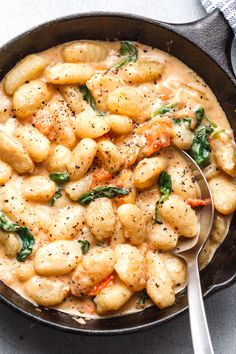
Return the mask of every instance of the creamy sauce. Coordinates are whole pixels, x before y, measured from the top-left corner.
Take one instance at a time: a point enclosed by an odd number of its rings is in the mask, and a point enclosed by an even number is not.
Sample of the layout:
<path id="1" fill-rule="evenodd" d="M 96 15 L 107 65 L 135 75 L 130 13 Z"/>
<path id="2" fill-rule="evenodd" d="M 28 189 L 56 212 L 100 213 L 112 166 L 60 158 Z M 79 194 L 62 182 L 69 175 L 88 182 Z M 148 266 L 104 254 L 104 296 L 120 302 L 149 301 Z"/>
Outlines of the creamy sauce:
<path id="1" fill-rule="evenodd" d="M 164 65 L 164 71 L 158 80 L 136 84 L 125 83 L 125 86 L 138 87 L 145 97 L 145 102 L 136 102 L 141 105 L 147 104 L 150 112 L 154 112 L 160 105 L 170 100 L 163 101 L 163 94 L 173 99 L 185 102 L 182 109 L 188 111 L 189 107 L 203 106 L 207 117 L 214 121 L 216 125 L 222 129 L 230 130 L 229 122 L 211 90 L 199 76 L 176 58 L 164 52 L 136 42 L 138 50 L 138 61 L 156 61 Z M 12 190 L 19 204 L 23 200 L 25 211 L 21 213 L 20 219 L 16 214 L 14 208 L 6 213 L 9 218 L 30 228 L 35 237 L 35 243 L 32 255 L 24 263 L 20 263 L 13 257 L 7 257 L 4 245 L 0 246 L 0 278 L 7 285 L 13 289 L 23 297 L 37 305 L 37 301 L 28 295 L 25 289 L 25 282 L 36 274 L 34 267 L 34 258 L 36 253 L 42 246 L 47 245 L 49 241 L 47 232 L 54 217 L 61 208 L 75 205 L 64 191 L 53 207 L 45 203 L 25 201 L 21 191 L 27 181 L 28 176 L 20 176 L 14 171 L 11 178 L 5 185 Z M 210 238 L 203 250 L 200 259 L 200 265 L 201 269 L 209 263 L 217 249 L 226 237 L 230 223 L 231 215 L 224 215 L 217 213 L 215 217 L 214 227 Z M 91 298 L 86 296 L 82 298 L 69 295 L 60 304 L 52 307 L 75 316 L 97 318 L 96 307 Z M 90 43 L 98 44 L 107 49 L 107 57 L 98 63 L 91 64 L 98 73 L 104 73 L 104 68 L 108 68 L 121 59 L 116 55 L 120 47 L 120 42 L 101 42 L 95 41 Z M 141 190 L 138 204 L 145 216 L 147 223 L 151 223 L 153 216 L 153 207 L 157 199 L 156 186 L 154 192 L 152 188 Z M 7 118 L 2 116 L 0 108 L 0 130 L 13 137 L 16 127 L 29 124 L 29 120 L 21 120 L 10 114 Z M 149 300 L 140 306 L 136 306 L 140 295 L 134 295 L 122 308 L 115 312 L 111 312 L 107 316 L 116 316 L 144 310 L 142 309 L 154 304 Z M 60 45 L 39 54 L 48 62 L 50 67 L 58 63 L 63 63 L 62 51 L 64 46 Z M 113 140 L 122 152 L 126 152 L 127 145 L 134 146 L 144 138 L 130 134 L 125 137 L 116 136 Z M 168 168 L 184 170 L 191 174 L 185 161 L 174 151 L 171 156 Z M 77 229 L 73 240 L 85 239 L 90 240 L 91 246 L 94 241 L 89 231 L 84 226 Z M 31 176 L 48 176 L 45 162 L 37 163 Z M 66 275 L 48 276 L 53 281 L 59 281 L 71 285 L 71 274 Z M 182 284 L 173 286 L 176 294 L 186 286 L 186 280 Z M 190 192 L 183 189 L 177 193 L 185 198 L 185 194 L 191 196 Z M 82 101 L 83 110 L 90 112 L 88 103 Z M 200 197 L 199 187 L 193 183 L 193 188 L 197 190 L 193 194 Z M 0 104 L 2 96 L 6 97 L 2 85 L 0 89 Z M 39 78 L 46 82 L 45 70 Z M 3 185 L 1 191 L 2 196 L 6 193 Z M 207 124 L 205 117 L 201 125 Z M 139 124 L 134 124 L 136 130 Z M 142 246 L 136 247 L 142 251 Z M 120 76 L 119 71 L 114 75 Z M 101 103 L 97 100 L 98 108 Z M 54 97 L 58 94 L 55 90 Z M 117 207 L 114 202 L 112 206 Z M 24 271 L 19 271 L 20 267 Z"/>

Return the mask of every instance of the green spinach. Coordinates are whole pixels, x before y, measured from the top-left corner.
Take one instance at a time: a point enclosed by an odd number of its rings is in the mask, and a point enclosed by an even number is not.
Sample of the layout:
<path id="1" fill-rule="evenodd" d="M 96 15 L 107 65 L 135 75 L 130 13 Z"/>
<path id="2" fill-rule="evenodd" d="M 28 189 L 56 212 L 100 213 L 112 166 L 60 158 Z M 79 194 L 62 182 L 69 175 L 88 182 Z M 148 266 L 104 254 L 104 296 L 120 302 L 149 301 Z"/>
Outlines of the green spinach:
<path id="1" fill-rule="evenodd" d="M 138 294 L 138 298 L 136 303 L 136 307 L 139 308 L 144 308 L 146 301 L 149 300 L 149 297 L 146 292 L 142 292 Z"/>
<path id="2" fill-rule="evenodd" d="M 64 184 L 64 183 L 69 181 L 70 179 L 69 174 L 66 172 L 63 173 L 59 172 L 55 172 L 50 174 L 49 173 L 49 177 L 50 179 L 58 184 Z"/>
<path id="3" fill-rule="evenodd" d="M 153 112 L 153 117 L 159 114 L 160 115 L 164 115 L 164 114 L 173 112 L 174 108 L 175 107 L 177 103 L 169 103 L 171 104 L 167 104 L 159 107 Z"/>
<path id="4" fill-rule="evenodd" d="M 85 254 L 89 251 L 90 245 L 89 241 L 85 240 L 78 240 L 78 244 L 79 243 L 81 248 L 82 254 Z"/>
<path id="5" fill-rule="evenodd" d="M 205 111 L 203 107 L 202 108 L 201 106 L 197 108 L 194 113 L 195 113 L 196 120 L 196 124 L 195 129 L 198 128 L 202 121 L 204 117 L 206 118 L 205 119 L 209 122 L 212 127 L 216 128 L 217 126 L 210 118 L 206 116 L 205 115 Z"/>
<path id="6" fill-rule="evenodd" d="M 120 196 L 129 194 L 129 192 L 127 189 L 110 186 L 101 186 L 103 187 L 98 187 L 89 192 L 86 193 L 81 196 L 78 200 L 78 202 L 82 205 L 87 205 L 94 200 L 98 198 L 110 198 L 108 199 L 114 198 Z"/>
<path id="7" fill-rule="evenodd" d="M 80 86 L 80 88 L 82 95 L 83 99 L 87 102 L 98 115 L 99 116 L 104 116 L 105 114 L 97 109 L 96 104 L 91 92 L 86 85 L 85 83 L 84 85 Z"/>
<path id="8" fill-rule="evenodd" d="M 162 221 L 160 216 L 159 209 L 160 204 L 164 203 L 169 197 L 170 194 L 172 190 L 172 183 L 171 176 L 165 171 L 161 173 L 160 176 L 158 180 L 158 184 L 160 191 L 162 195 L 160 199 L 158 200 L 156 204 L 155 211 L 154 223 L 162 224 Z"/>
<path id="9" fill-rule="evenodd" d="M 9 222 L 4 214 L 0 211 L 0 229 L 7 232 L 13 232 L 18 234 L 22 242 L 22 246 L 20 251 L 17 255 L 17 260 L 21 262 L 25 261 L 26 258 L 32 253 L 34 242 L 34 237 L 33 235 L 27 227 L 22 227 L 20 226 L 16 223 Z"/>
<path id="10" fill-rule="evenodd" d="M 190 127 L 192 122 L 192 119 L 189 117 L 184 117 L 183 119 L 177 118 L 173 118 L 173 120 L 174 124 L 178 124 L 187 123 L 188 125 L 188 127 Z"/>
<path id="11" fill-rule="evenodd" d="M 22 247 L 20 251 L 17 255 L 17 260 L 21 262 L 25 261 L 25 260 L 32 252 L 34 244 L 34 237 L 27 227 L 20 227 L 17 233 L 19 236 L 22 242 Z"/>
<path id="12" fill-rule="evenodd" d="M 201 123 L 204 117 L 205 112 L 203 106 L 202 108 L 201 106 L 197 108 L 194 113 L 195 115 L 196 120 L 196 124 L 195 128 L 197 128 Z"/>
<path id="13" fill-rule="evenodd" d="M 7 232 L 17 232 L 18 228 L 19 230 L 19 226 L 18 224 L 9 222 L 4 214 L 0 211 L 0 229 Z"/>
<path id="14" fill-rule="evenodd" d="M 106 72 L 107 72 L 110 70 L 114 71 L 129 63 L 130 62 L 136 62 L 138 54 L 138 50 L 137 49 L 134 45 L 129 42 L 121 42 L 121 46 L 119 50 L 119 55 L 122 56 L 128 55 L 122 59 L 118 62 L 110 67 Z"/>
<path id="15" fill-rule="evenodd" d="M 210 163 L 210 159 L 211 147 L 209 143 L 209 137 L 213 130 L 210 126 L 205 126 L 201 128 L 194 134 L 193 142 L 191 148 L 191 155 L 196 162 L 200 167 L 204 167 L 206 166 Z"/>
<path id="16" fill-rule="evenodd" d="M 51 206 L 53 206 L 55 204 L 56 200 L 60 198 L 62 195 L 63 188 L 60 186 L 58 186 L 56 191 L 52 198 L 50 199 L 49 204 Z"/>
<path id="17" fill-rule="evenodd" d="M 56 200 L 60 198 L 62 195 L 63 187 L 62 187 L 64 183 L 68 182 L 70 179 L 69 174 L 66 172 L 55 172 L 50 174 L 49 173 L 49 178 L 56 183 L 57 183 L 58 186 L 56 191 L 53 197 L 50 199 L 49 204 L 51 206 L 53 206 L 55 204 Z"/>

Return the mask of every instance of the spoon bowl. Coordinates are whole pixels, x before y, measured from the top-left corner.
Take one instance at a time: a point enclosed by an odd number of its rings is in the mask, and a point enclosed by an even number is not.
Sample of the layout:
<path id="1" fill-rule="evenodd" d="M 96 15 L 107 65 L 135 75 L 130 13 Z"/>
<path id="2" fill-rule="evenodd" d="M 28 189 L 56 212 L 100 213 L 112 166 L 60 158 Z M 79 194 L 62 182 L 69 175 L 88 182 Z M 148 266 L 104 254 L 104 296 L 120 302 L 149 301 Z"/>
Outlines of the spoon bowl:
<path id="1" fill-rule="evenodd" d="M 191 333 L 193 346 L 195 354 L 214 354 L 207 322 L 204 306 L 199 275 L 198 258 L 200 252 L 209 237 L 213 222 L 214 216 L 214 205 L 209 186 L 203 173 L 194 160 L 184 151 L 180 150 L 180 152 L 188 163 L 198 183 L 201 193 L 201 197 L 206 203 L 199 212 L 200 226 L 198 234 L 193 238 L 181 240 L 178 243 L 174 253 L 185 260 L 187 265 L 188 283 L 187 287 Z"/>
<path id="2" fill-rule="evenodd" d="M 179 152 L 184 158 L 187 161 L 192 173 L 197 181 L 201 193 L 200 198 L 206 202 L 206 205 L 200 208 L 198 212 L 200 224 L 200 228 L 196 236 L 192 238 L 180 238 L 177 245 L 176 249 L 174 251 L 175 254 L 182 257 L 186 260 L 186 257 L 191 258 L 197 257 L 209 237 L 213 222 L 214 216 L 214 206 L 212 196 L 209 187 L 208 183 L 201 169 L 192 158 L 183 150 L 179 150 Z"/>

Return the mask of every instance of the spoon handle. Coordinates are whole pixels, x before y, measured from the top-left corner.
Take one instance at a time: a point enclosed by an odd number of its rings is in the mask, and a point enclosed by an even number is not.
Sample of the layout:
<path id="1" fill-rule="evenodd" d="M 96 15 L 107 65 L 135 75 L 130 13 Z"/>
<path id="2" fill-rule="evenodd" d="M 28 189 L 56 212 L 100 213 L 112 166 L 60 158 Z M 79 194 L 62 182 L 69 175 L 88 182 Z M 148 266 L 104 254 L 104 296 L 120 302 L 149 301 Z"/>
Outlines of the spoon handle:
<path id="1" fill-rule="evenodd" d="M 207 322 L 203 300 L 200 281 L 197 257 L 192 261 L 188 261 L 188 278 L 189 276 L 188 285 L 188 300 L 189 306 L 190 322 L 192 341 L 195 354 L 214 354 Z"/>

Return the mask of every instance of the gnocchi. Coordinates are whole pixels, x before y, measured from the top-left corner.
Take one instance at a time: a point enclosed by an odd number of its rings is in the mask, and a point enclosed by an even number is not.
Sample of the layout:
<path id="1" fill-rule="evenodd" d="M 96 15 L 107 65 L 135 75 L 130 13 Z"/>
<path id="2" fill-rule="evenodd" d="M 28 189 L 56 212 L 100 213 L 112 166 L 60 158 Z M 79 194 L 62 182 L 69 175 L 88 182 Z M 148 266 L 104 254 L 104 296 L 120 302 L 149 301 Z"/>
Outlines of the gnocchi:
<path id="1" fill-rule="evenodd" d="M 84 211 L 82 207 L 80 206 L 69 206 L 58 210 L 57 216 L 56 214 L 54 218 L 55 219 L 53 219 L 49 229 L 49 233 L 51 240 L 64 240 L 62 239 L 69 240 L 74 238 L 78 230 L 80 230 L 82 227 L 84 219 Z"/>
<path id="2" fill-rule="evenodd" d="M 135 169 L 134 178 L 134 183 L 136 187 L 140 189 L 144 189 L 152 186 L 155 180 L 160 174 L 160 173 L 166 169 L 168 164 L 168 160 L 164 157 L 151 157 L 153 158 L 148 158 L 141 160 L 138 164 Z"/>
<path id="3" fill-rule="evenodd" d="M 173 285 L 171 278 L 167 270 L 164 262 L 158 254 L 151 251 L 148 251 L 146 256 L 148 273 L 149 277 L 147 281 L 147 292 L 152 300 L 159 308 L 163 308 L 171 306 L 175 300 Z"/>
<path id="4" fill-rule="evenodd" d="M 131 119 L 127 116 L 121 115 L 111 114 L 107 116 L 107 120 L 111 130 L 113 132 L 116 134 L 121 135 L 126 135 L 130 133 L 133 129 L 132 119 Z"/>
<path id="5" fill-rule="evenodd" d="M 103 289 L 100 294 L 95 297 L 94 301 L 97 307 L 97 310 L 98 314 L 104 314 L 110 311 L 114 311 L 119 309 L 129 300 L 132 295 L 132 291 L 126 286 L 121 282 L 107 288 Z"/>
<path id="6" fill-rule="evenodd" d="M 150 114 L 146 106 L 145 102 L 145 98 L 142 92 L 138 88 L 134 87 L 122 87 L 116 89 L 109 94 L 107 102 L 107 106 L 110 111 L 115 114 L 126 115 L 134 120 L 135 122 L 140 123 L 144 121 L 149 118 Z"/>
<path id="7" fill-rule="evenodd" d="M 49 83 L 60 85 L 71 84 L 79 84 L 81 85 L 85 83 L 95 72 L 92 66 L 88 64 L 66 63 L 59 63 L 49 68 L 46 72 L 46 78 Z"/>
<path id="8" fill-rule="evenodd" d="M 180 154 L 175 152 L 171 150 L 168 157 L 171 162 L 168 166 L 167 170 L 171 177 L 172 183 L 172 192 L 176 194 L 185 200 L 189 198 L 200 198 L 200 193 L 197 181 L 193 175 L 190 167 L 188 164 Z M 179 165 L 181 160 L 181 166 Z"/>
<path id="9" fill-rule="evenodd" d="M 158 62 L 154 61 L 141 61 L 141 60 L 134 63 L 129 63 L 126 68 L 123 68 L 121 76 L 122 75 L 123 76 L 125 81 L 130 84 L 134 84 L 141 83 L 148 81 L 156 80 L 160 79 L 162 74 L 164 70 L 164 65 Z"/>
<path id="10" fill-rule="evenodd" d="M 86 193 L 90 190 L 90 186 L 92 181 L 92 177 L 89 173 L 89 175 L 85 176 L 79 180 L 70 182 L 66 185 L 65 190 L 70 199 L 74 201 L 77 201 L 81 195 L 82 196 L 85 192 Z"/>
<path id="11" fill-rule="evenodd" d="M 174 288 L 183 286 L 186 282 L 186 265 L 184 260 L 179 257 L 173 255 L 169 253 L 163 253 L 160 255 L 164 262 L 165 266 L 170 277 Z"/>
<path id="12" fill-rule="evenodd" d="M 55 126 L 54 128 L 55 132 L 55 136 L 54 140 L 55 140 L 57 144 L 63 145 L 69 148 L 71 148 L 75 145 L 76 139 L 76 138 L 72 124 L 72 112 L 67 106 L 64 100 L 59 96 L 58 96 L 53 99 L 50 102 L 48 107 L 49 111 L 51 114 L 55 121 Z"/>
<path id="13" fill-rule="evenodd" d="M 105 239 L 111 236 L 115 229 L 116 217 L 112 205 L 111 201 L 105 198 L 103 199 L 97 199 L 92 202 L 88 207 L 85 218 L 87 226 L 95 237 L 99 240 Z"/>
<path id="14" fill-rule="evenodd" d="M 76 117 L 74 123 L 76 135 L 80 138 L 84 138 L 86 137 L 95 139 L 104 135 L 110 131 L 110 127 L 108 123 L 105 119 L 102 118 L 97 116 L 95 112 L 90 110 L 86 110 L 75 116 Z"/>
<path id="15" fill-rule="evenodd" d="M 144 258 L 141 252 L 135 247 L 127 244 L 121 245 L 116 245 L 115 252 L 117 260 L 115 265 L 115 269 L 120 279 L 133 291 L 139 291 L 144 289 L 146 284 L 146 276 L 145 263 Z"/>
<path id="16" fill-rule="evenodd" d="M 178 196 L 173 194 L 174 195 L 170 195 L 169 199 L 160 205 L 159 209 L 160 213 L 164 220 L 169 223 L 177 230 L 180 235 L 187 237 L 192 237 L 196 236 L 199 228 L 197 216 L 195 212 L 182 198 Z"/>
<path id="17" fill-rule="evenodd" d="M 15 137 L 16 137 L 18 141 L 20 141 L 28 153 L 31 158 L 34 162 L 41 162 L 47 158 L 50 152 L 50 143 L 48 139 L 35 128 L 31 126 L 25 126 L 19 127 L 15 130 Z"/>
<path id="18" fill-rule="evenodd" d="M 117 209 L 117 213 L 122 225 L 124 229 L 125 236 L 130 240 L 131 244 L 135 245 L 139 245 L 140 244 L 145 240 L 146 236 L 145 222 L 142 213 L 142 211 L 134 204 L 127 203 L 122 205 Z"/>
<path id="19" fill-rule="evenodd" d="M 227 214 L 226 215 L 231 213 L 235 210 L 236 206 L 236 184 L 233 183 L 230 179 L 223 176 L 218 176 L 214 178 L 212 178 L 209 182 L 209 186 L 211 190 L 216 210 L 223 214 Z M 224 191 L 223 193 L 221 192 Z"/>
<path id="20" fill-rule="evenodd" d="M 212 92 L 198 75 L 169 54 L 139 43 L 77 40 L 69 43 L 60 44 L 41 53 L 29 55 L 21 60 L 5 75 L 0 86 L 0 221 L 5 225 L 0 231 L 0 279 L 34 304 L 49 307 L 75 315 L 89 317 L 123 314 L 142 310 L 154 304 L 161 309 L 174 305 L 177 294 L 186 286 L 188 280 L 185 262 L 174 253 L 180 244 L 197 235 L 200 227 L 200 205 L 204 205 L 197 176 L 178 149 L 184 149 L 190 153 L 202 169 L 209 183 L 216 211 L 211 234 L 200 255 L 200 266 L 204 267 L 209 263 L 215 251 L 227 235 L 232 214 L 236 208 L 236 150 L 232 131 L 225 115 Z"/>
<path id="21" fill-rule="evenodd" d="M 191 147 L 193 139 L 193 134 L 189 127 L 182 123 L 178 123 L 180 124 L 174 124 L 173 128 L 174 134 L 172 142 L 173 140 L 173 142 L 178 148 L 186 150 L 189 150 Z"/>
<path id="22" fill-rule="evenodd" d="M 7 121 L 10 116 L 12 109 L 12 102 L 0 89 L 0 123 L 3 123 Z"/>
<path id="23" fill-rule="evenodd" d="M 92 94 L 99 109 L 103 110 L 107 110 L 108 98 L 109 94 L 113 92 L 116 89 L 125 85 L 121 77 L 118 76 L 113 74 L 108 73 L 107 75 L 99 74 L 101 73 L 97 73 L 91 77 L 87 82 L 87 86 L 90 90 Z"/>
<path id="24" fill-rule="evenodd" d="M 90 167 L 96 154 L 97 150 L 97 145 L 96 143 L 93 139 L 85 138 L 80 141 L 80 142 L 72 152 L 72 156 L 67 165 L 67 168 L 69 173 L 72 180 L 77 180 L 83 177 L 86 173 Z"/>
<path id="25" fill-rule="evenodd" d="M 22 190 L 22 181 L 16 183 L 16 181 L 11 180 L 8 184 L 4 186 L 1 194 L 2 200 L 1 210 L 10 218 L 14 221 L 31 229 L 35 229 L 35 228 L 39 227 L 39 220 L 37 216 L 36 211 L 32 208 L 29 209 L 23 197 L 22 193 L 18 193 Z"/>
<path id="26" fill-rule="evenodd" d="M 88 43 L 76 42 L 66 46 L 65 47 L 63 51 L 63 56 L 65 61 L 71 63 L 77 63 L 81 62 L 82 63 L 99 62 L 103 61 L 106 58 L 107 54 L 107 48 L 99 44 L 93 43 Z"/>
<path id="27" fill-rule="evenodd" d="M 78 265 L 74 272 L 72 276 L 72 280 L 71 289 L 73 295 L 79 296 L 89 294 L 92 288 L 98 283 L 106 277 L 110 275 L 114 270 L 116 259 L 114 251 L 108 247 L 100 247 L 96 246 L 89 252 L 83 258 L 82 263 Z"/>
<path id="28" fill-rule="evenodd" d="M 0 142 L 1 140 L 0 149 L 0 157 L 4 162 L 8 164 L 19 174 L 32 173 L 34 169 L 34 164 L 24 146 L 14 138 L 6 134 L 2 131 L 0 131 Z"/>
<path id="29" fill-rule="evenodd" d="M 12 169 L 11 166 L 4 162 L 0 160 L 0 185 L 4 185 L 7 181 L 8 182 L 11 177 L 12 173 Z"/>
<path id="30" fill-rule="evenodd" d="M 14 94 L 13 99 L 13 108 L 15 112 L 18 117 L 23 119 L 28 118 L 34 114 L 44 105 L 49 101 L 52 96 L 52 91 L 48 85 L 44 82 L 40 80 L 34 80 L 19 87 Z"/>
<path id="31" fill-rule="evenodd" d="M 79 87 L 80 86 L 72 85 L 63 85 L 60 87 L 60 91 L 65 100 L 72 112 L 73 112 L 76 114 L 80 113 L 83 110 L 82 97 Z"/>
<path id="32" fill-rule="evenodd" d="M 43 176 L 35 176 L 27 178 L 24 182 L 23 193 L 23 194 L 26 200 L 39 201 L 46 202 L 44 201 L 49 201 L 55 193 L 56 191 L 56 187 L 55 183 L 48 178 Z"/>
<path id="33" fill-rule="evenodd" d="M 70 273 L 77 265 L 81 261 L 82 257 L 80 245 L 75 241 L 60 240 L 52 242 L 48 245 L 41 247 L 37 252 L 34 259 L 34 267 L 37 274 L 47 276 L 53 276 L 64 275 Z"/>
<path id="34" fill-rule="evenodd" d="M 222 131 L 217 134 L 212 140 L 212 145 L 214 150 L 214 154 L 215 160 L 218 166 L 224 171 L 228 174 L 233 177 L 236 177 L 236 161 L 235 142 L 233 136 L 232 131 Z"/>
<path id="35" fill-rule="evenodd" d="M 53 278 L 52 279 L 38 276 L 34 276 L 27 281 L 24 285 L 24 289 L 27 296 L 28 296 L 35 302 L 40 305 L 47 307 L 51 307 L 60 304 L 63 300 L 68 294 L 70 289 L 69 285 L 61 280 Z"/>
<path id="36" fill-rule="evenodd" d="M 24 282 L 25 282 L 31 278 L 36 275 L 34 271 L 34 268 L 32 263 L 30 262 L 25 262 L 27 263 L 23 263 L 19 264 L 17 268 L 16 269 L 16 275 L 18 280 L 23 283 Z"/>
<path id="37" fill-rule="evenodd" d="M 5 254 L 10 258 L 15 258 L 17 254 L 20 250 L 21 248 L 21 242 L 18 236 L 13 233 L 8 233 L 0 232 L 0 241 L 3 246 L 4 246 Z"/>
<path id="38" fill-rule="evenodd" d="M 155 224 L 150 225 L 148 229 L 148 239 L 152 247 L 157 250 L 167 251 L 175 248 L 177 244 L 179 235 L 177 231 L 170 225 L 166 223 L 159 224 L 155 223 Z"/>
<path id="39" fill-rule="evenodd" d="M 69 163 L 72 158 L 72 154 L 70 149 L 63 145 L 58 144 L 60 145 L 57 145 L 51 146 L 49 154 L 45 162 L 46 163 L 46 167 L 49 172 L 65 172 Z"/>
<path id="40" fill-rule="evenodd" d="M 23 59 L 14 67 L 9 71 L 4 80 L 4 88 L 6 92 L 8 95 L 12 95 L 15 91 L 15 90 L 21 86 L 27 81 L 29 81 L 38 78 L 41 74 L 45 68 L 47 64 L 47 61 L 42 57 L 38 55 L 34 54 L 30 55 L 29 55 Z"/>
<path id="41" fill-rule="evenodd" d="M 98 151 L 98 155 L 102 162 L 102 163 L 106 169 L 107 170 L 111 173 L 113 173 L 117 172 L 120 168 L 122 164 L 122 157 L 119 152 L 115 144 L 114 144 L 108 139 L 102 139 L 98 142 L 97 147 Z"/>

